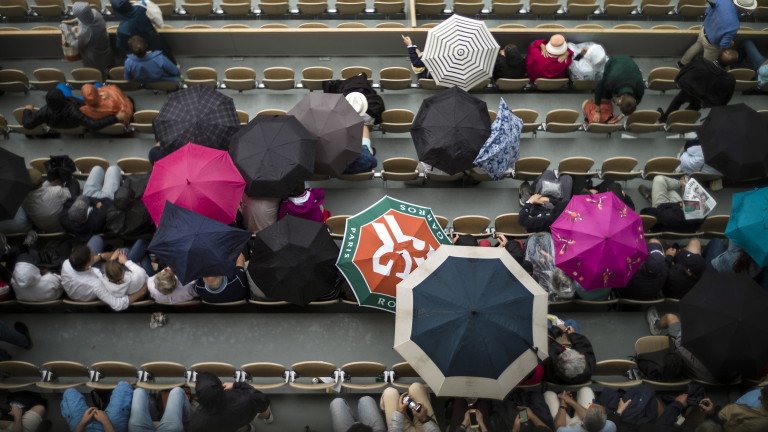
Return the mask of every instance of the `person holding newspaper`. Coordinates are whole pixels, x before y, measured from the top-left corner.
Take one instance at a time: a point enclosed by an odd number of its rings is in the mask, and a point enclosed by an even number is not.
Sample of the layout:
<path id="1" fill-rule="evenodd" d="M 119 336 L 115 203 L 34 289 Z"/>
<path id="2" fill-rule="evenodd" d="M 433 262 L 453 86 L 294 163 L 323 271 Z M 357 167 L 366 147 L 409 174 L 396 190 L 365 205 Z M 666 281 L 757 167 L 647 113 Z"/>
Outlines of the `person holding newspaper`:
<path id="1" fill-rule="evenodd" d="M 655 216 L 658 221 L 654 231 L 694 232 L 701 222 L 713 209 L 716 204 L 714 200 L 695 179 L 689 179 L 687 175 L 677 179 L 658 175 L 654 177 L 652 187 L 648 189 L 647 185 L 640 185 L 638 189 L 640 194 L 651 203 L 651 207 L 642 209 L 640 213 Z M 677 191 L 684 187 L 683 196 Z"/>

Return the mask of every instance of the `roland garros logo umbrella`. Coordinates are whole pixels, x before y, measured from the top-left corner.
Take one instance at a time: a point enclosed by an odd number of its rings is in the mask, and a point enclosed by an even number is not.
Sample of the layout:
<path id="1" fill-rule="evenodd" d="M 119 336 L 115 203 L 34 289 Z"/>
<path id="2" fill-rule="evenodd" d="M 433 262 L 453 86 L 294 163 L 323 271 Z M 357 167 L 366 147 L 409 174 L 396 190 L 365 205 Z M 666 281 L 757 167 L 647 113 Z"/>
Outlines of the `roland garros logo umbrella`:
<path id="1" fill-rule="evenodd" d="M 415 205 L 386 196 L 374 204 L 346 221 L 345 234 L 337 264 L 352 288 L 360 305 L 372 307 L 394 312 L 396 307 L 396 286 L 442 245 L 451 244 L 430 208 Z"/>

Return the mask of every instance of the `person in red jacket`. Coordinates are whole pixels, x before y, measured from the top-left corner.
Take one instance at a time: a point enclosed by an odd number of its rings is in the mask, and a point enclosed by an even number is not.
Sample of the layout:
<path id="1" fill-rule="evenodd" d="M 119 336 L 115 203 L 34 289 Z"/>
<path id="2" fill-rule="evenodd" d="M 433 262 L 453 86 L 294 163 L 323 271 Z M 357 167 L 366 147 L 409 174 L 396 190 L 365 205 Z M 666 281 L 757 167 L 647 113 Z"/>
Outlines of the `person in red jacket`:
<path id="1" fill-rule="evenodd" d="M 554 34 L 547 43 L 544 39 L 532 42 L 528 49 L 528 54 L 526 60 L 527 72 L 531 83 L 535 83 L 538 78 L 568 78 L 567 71 L 572 62 L 573 52 L 568 49 L 565 38 L 559 34 Z"/>

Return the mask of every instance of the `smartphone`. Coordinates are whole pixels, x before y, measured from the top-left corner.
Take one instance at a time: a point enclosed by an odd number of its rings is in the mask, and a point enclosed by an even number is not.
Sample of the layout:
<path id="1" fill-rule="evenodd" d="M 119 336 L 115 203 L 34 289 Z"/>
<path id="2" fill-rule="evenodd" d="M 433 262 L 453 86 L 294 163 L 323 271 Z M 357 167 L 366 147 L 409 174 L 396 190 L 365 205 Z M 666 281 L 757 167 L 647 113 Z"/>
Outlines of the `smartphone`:
<path id="1" fill-rule="evenodd" d="M 471 409 L 469 412 L 470 426 L 471 429 L 479 429 L 479 424 L 477 420 L 476 411 L 475 409 Z"/>
<path id="2" fill-rule="evenodd" d="M 522 409 L 524 410 L 519 410 L 519 416 L 521 420 L 522 423 L 524 423 L 529 421 L 529 418 L 526 410 Z"/>

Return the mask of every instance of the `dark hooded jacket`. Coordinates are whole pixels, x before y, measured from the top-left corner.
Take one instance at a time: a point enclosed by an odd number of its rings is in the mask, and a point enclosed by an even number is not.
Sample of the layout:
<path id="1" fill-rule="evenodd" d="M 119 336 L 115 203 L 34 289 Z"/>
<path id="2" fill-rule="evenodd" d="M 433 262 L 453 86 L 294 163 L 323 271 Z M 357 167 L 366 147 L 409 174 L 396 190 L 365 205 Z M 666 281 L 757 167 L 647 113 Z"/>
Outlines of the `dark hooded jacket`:
<path id="1" fill-rule="evenodd" d="M 117 122 L 119 121 L 113 114 L 99 119 L 93 119 L 82 113 L 79 109 L 84 103 L 82 100 L 71 97 L 66 97 L 60 89 L 53 89 L 48 92 L 46 96 L 46 105 L 36 112 L 26 109 L 24 110 L 22 121 L 24 128 L 28 129 L 32 129 L 44 123 L 53 128 L 67 129 L 82 126 L 92 130 L 98 130 Z"/>
<path id="2" fill-rule="evenodd" d="M 234 383 L 232 389 L 225 391 L 219 378 L 209 373 L 199 373 L 197 377 L 195 390 L 199 406 L 192 416 L 186 430 L 190 432 L 233 432 L 246 425 L 258 414 L 265 411 L 269 406 L 270 402 L 266 395 L 243 382 Z"/>
<path id="3" fill-rule="evenodd" d="M 716 62 L 702 58 L 704 57 L 696 57 L 682 68 L 675 79 L 680 89 L 701 100 L 703 107 L 708 108 L 715 106 L 727 105 L 734 93 L 736 82 L 735 77 L 727 71 L 719 66 Z"/>
<path id="4" fill-rule="evenodd" d="M 129 0 L 110 0 L 114 12 L 117 17 L 121 21 L 118 27 L 116 38 L 116 44 L 118 48 L 124 51 L 128 51 L 128 40 L 133 36 L 141 36 L 146 42 L 150 51 L 164 51 L 167 56 L 169 52 L 164 45 L 162 40 L 146 13 L 146 9 L 140 6 L 132 5 Z"/>
<path id="5" fill-rule="evenodd" d="M 500 78 L 511 79 L 518 79 L 525 78 L 526 74 L 526 63 L 524 58 L 516 46 L 505 48 L 505 55 L 498 54 L 493 71 L 493 79 L 496 80 Z"/>

